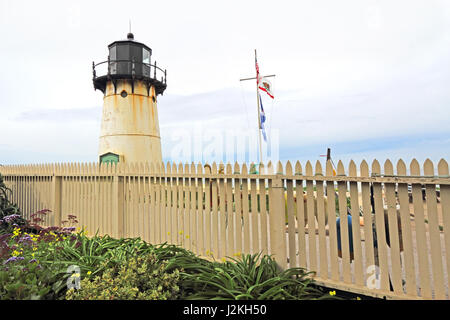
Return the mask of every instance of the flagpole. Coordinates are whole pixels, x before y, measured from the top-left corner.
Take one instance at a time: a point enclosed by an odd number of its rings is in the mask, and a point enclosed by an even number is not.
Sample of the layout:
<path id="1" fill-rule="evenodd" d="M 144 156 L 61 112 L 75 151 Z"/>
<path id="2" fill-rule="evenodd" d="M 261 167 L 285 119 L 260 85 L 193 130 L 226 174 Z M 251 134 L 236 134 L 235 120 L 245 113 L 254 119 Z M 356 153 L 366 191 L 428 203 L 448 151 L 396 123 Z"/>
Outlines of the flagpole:
<path id="1" fill-rule="evenodd" d="M 260 172 L 262 161 L 262 148 L 261 129 L 261 122 L 260 109 L 260 105 L 258 83 L 259 79 L 258 78 L 258 71 L 255 72 L 257 72 L 256 77 L 256 96 L 257 100 L 258 120 L 258 129 L 259 149 L 259 158 L 260 162 L 259 167 L 259 172 Z M 257 57 L 256 48 L 255 50 L 255 67 L 256 65 L 257 61 Z"/>

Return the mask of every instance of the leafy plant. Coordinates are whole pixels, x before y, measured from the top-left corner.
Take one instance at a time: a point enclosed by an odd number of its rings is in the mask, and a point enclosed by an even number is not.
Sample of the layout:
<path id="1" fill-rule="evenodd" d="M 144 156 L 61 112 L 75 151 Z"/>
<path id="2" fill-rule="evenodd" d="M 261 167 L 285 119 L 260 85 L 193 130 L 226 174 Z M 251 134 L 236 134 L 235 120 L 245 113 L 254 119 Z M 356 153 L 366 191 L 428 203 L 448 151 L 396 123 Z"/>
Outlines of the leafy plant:
<path id="1" fill-rule="evenodd" d="M 145 255 L 134 257 L 124 263 L 119 264 L 108 268 L 106 261 L 101 264 L 106 268 L 102 275 L 92 278 L 84 278 L 81 282 L 80 290 L 71 288 L 67 291 L 66 298 L 70 300 L 162 300 L 175 299 L 179 291 L 178 283 L 179 279 L 179 270 L 177 269 L 167 272 L 166 267 L 168 262 L 159 260 L 153 252 Z"/>
<path id="2" fill-rule="evenodd" d="M 31 259 L 23 257 L 11 257 L 2 264 L 0 268 L 0 296 L 2 300 L 29 300 L 50 299 L 54 298 L 58 284 L 58 278 L 60 277 L 60 273 L 55 269 L 47 267 L 43 267 L 36 259 Z"/>
<path id="3" fill-rule="evenodd" d="M 310 286 L 313 280 L 309 277 L 311 273 L 307 273 L 304 269 L 298 268 L 291 268 L 284 271 L 281 271 L 275 261 L 268 255 L 261 257 L 261 253 L 252 255 L 243 255 L 241 259 L 233 259 L 224 263 L 213 262 L 205 263 L 206 262 L 193 261 L 193 263 L 184 265 L 184 270 L 181 274 L 183 299 L 215 299 L 252 300 L 258 299 L 263 300 L 288 299 L 314 299 L 328 297 L 319 290 Z"/>

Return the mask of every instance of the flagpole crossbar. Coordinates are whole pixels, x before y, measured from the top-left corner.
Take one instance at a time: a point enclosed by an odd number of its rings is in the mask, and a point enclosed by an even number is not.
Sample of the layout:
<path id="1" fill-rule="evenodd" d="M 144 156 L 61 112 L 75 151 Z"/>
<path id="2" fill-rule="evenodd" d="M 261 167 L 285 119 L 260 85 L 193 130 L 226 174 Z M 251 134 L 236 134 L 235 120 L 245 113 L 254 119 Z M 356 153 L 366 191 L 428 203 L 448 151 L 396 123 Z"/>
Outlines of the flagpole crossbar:
<path id="1" fill-rule="evenodd" d="M 257 79 L 255 78 L 257 77 L 251 77 L 253 78 L 248 78 L 240 79 L 240 81 L 253 80 Z M 277 75 L 266 75 L 268 76 L 263 76 L 263 78 L 274 77 Z"/>

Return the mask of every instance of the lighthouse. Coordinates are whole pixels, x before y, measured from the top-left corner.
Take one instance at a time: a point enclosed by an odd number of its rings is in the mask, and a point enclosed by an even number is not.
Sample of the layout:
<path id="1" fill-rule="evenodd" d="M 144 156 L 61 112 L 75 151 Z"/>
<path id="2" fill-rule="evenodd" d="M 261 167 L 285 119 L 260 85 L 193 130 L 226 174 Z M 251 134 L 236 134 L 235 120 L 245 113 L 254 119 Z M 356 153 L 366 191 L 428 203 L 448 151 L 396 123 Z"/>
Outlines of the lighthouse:
<path id="1" fill-rule="evenodd" d="M 93 82 L 95 90 L 100 90 L 103 94 L 103 108 L 99 144 L 99 162 L 161 162 L 162 158 L 160 132 L 158 118 L 157 101 L 158 95 L 162 95 L 167 86 L 166 79 L 166 71 L 157 66 L 156 61 L 152 62 L 152 50 L 146 45 L 134 40 L 134 35 L 130 32 L 125 40 L 115 41 L 108 46 L 109 54 L 107 60 L 96 64 L 93 61 Z"/>

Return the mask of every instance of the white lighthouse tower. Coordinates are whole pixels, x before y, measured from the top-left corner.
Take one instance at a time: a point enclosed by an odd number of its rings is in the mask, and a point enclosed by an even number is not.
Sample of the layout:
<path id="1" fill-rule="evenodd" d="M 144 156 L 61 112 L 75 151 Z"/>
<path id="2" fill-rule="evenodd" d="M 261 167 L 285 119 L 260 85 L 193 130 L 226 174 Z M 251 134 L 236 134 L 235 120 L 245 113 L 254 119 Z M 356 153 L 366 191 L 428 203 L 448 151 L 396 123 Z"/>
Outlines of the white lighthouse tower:
<path id="1" fill-rule="evenodd" d="M 162 157 L 157 105 L 157 96 L 163 93 L 166 88 L 166 71 L 156 66 L 156 61 L 151 63 L 152 50 L 144 44 L 134 41 L 133 33 L 128 33 L 126 40 L 115 41 L 108 46 L 109 52 L 108 60 L 97 64 L 93 63 L 93 78 L 94 88 L 102 91 L 104 95 L 103 110 L 99 147 L 99 162 L 162 162 Z"/>

